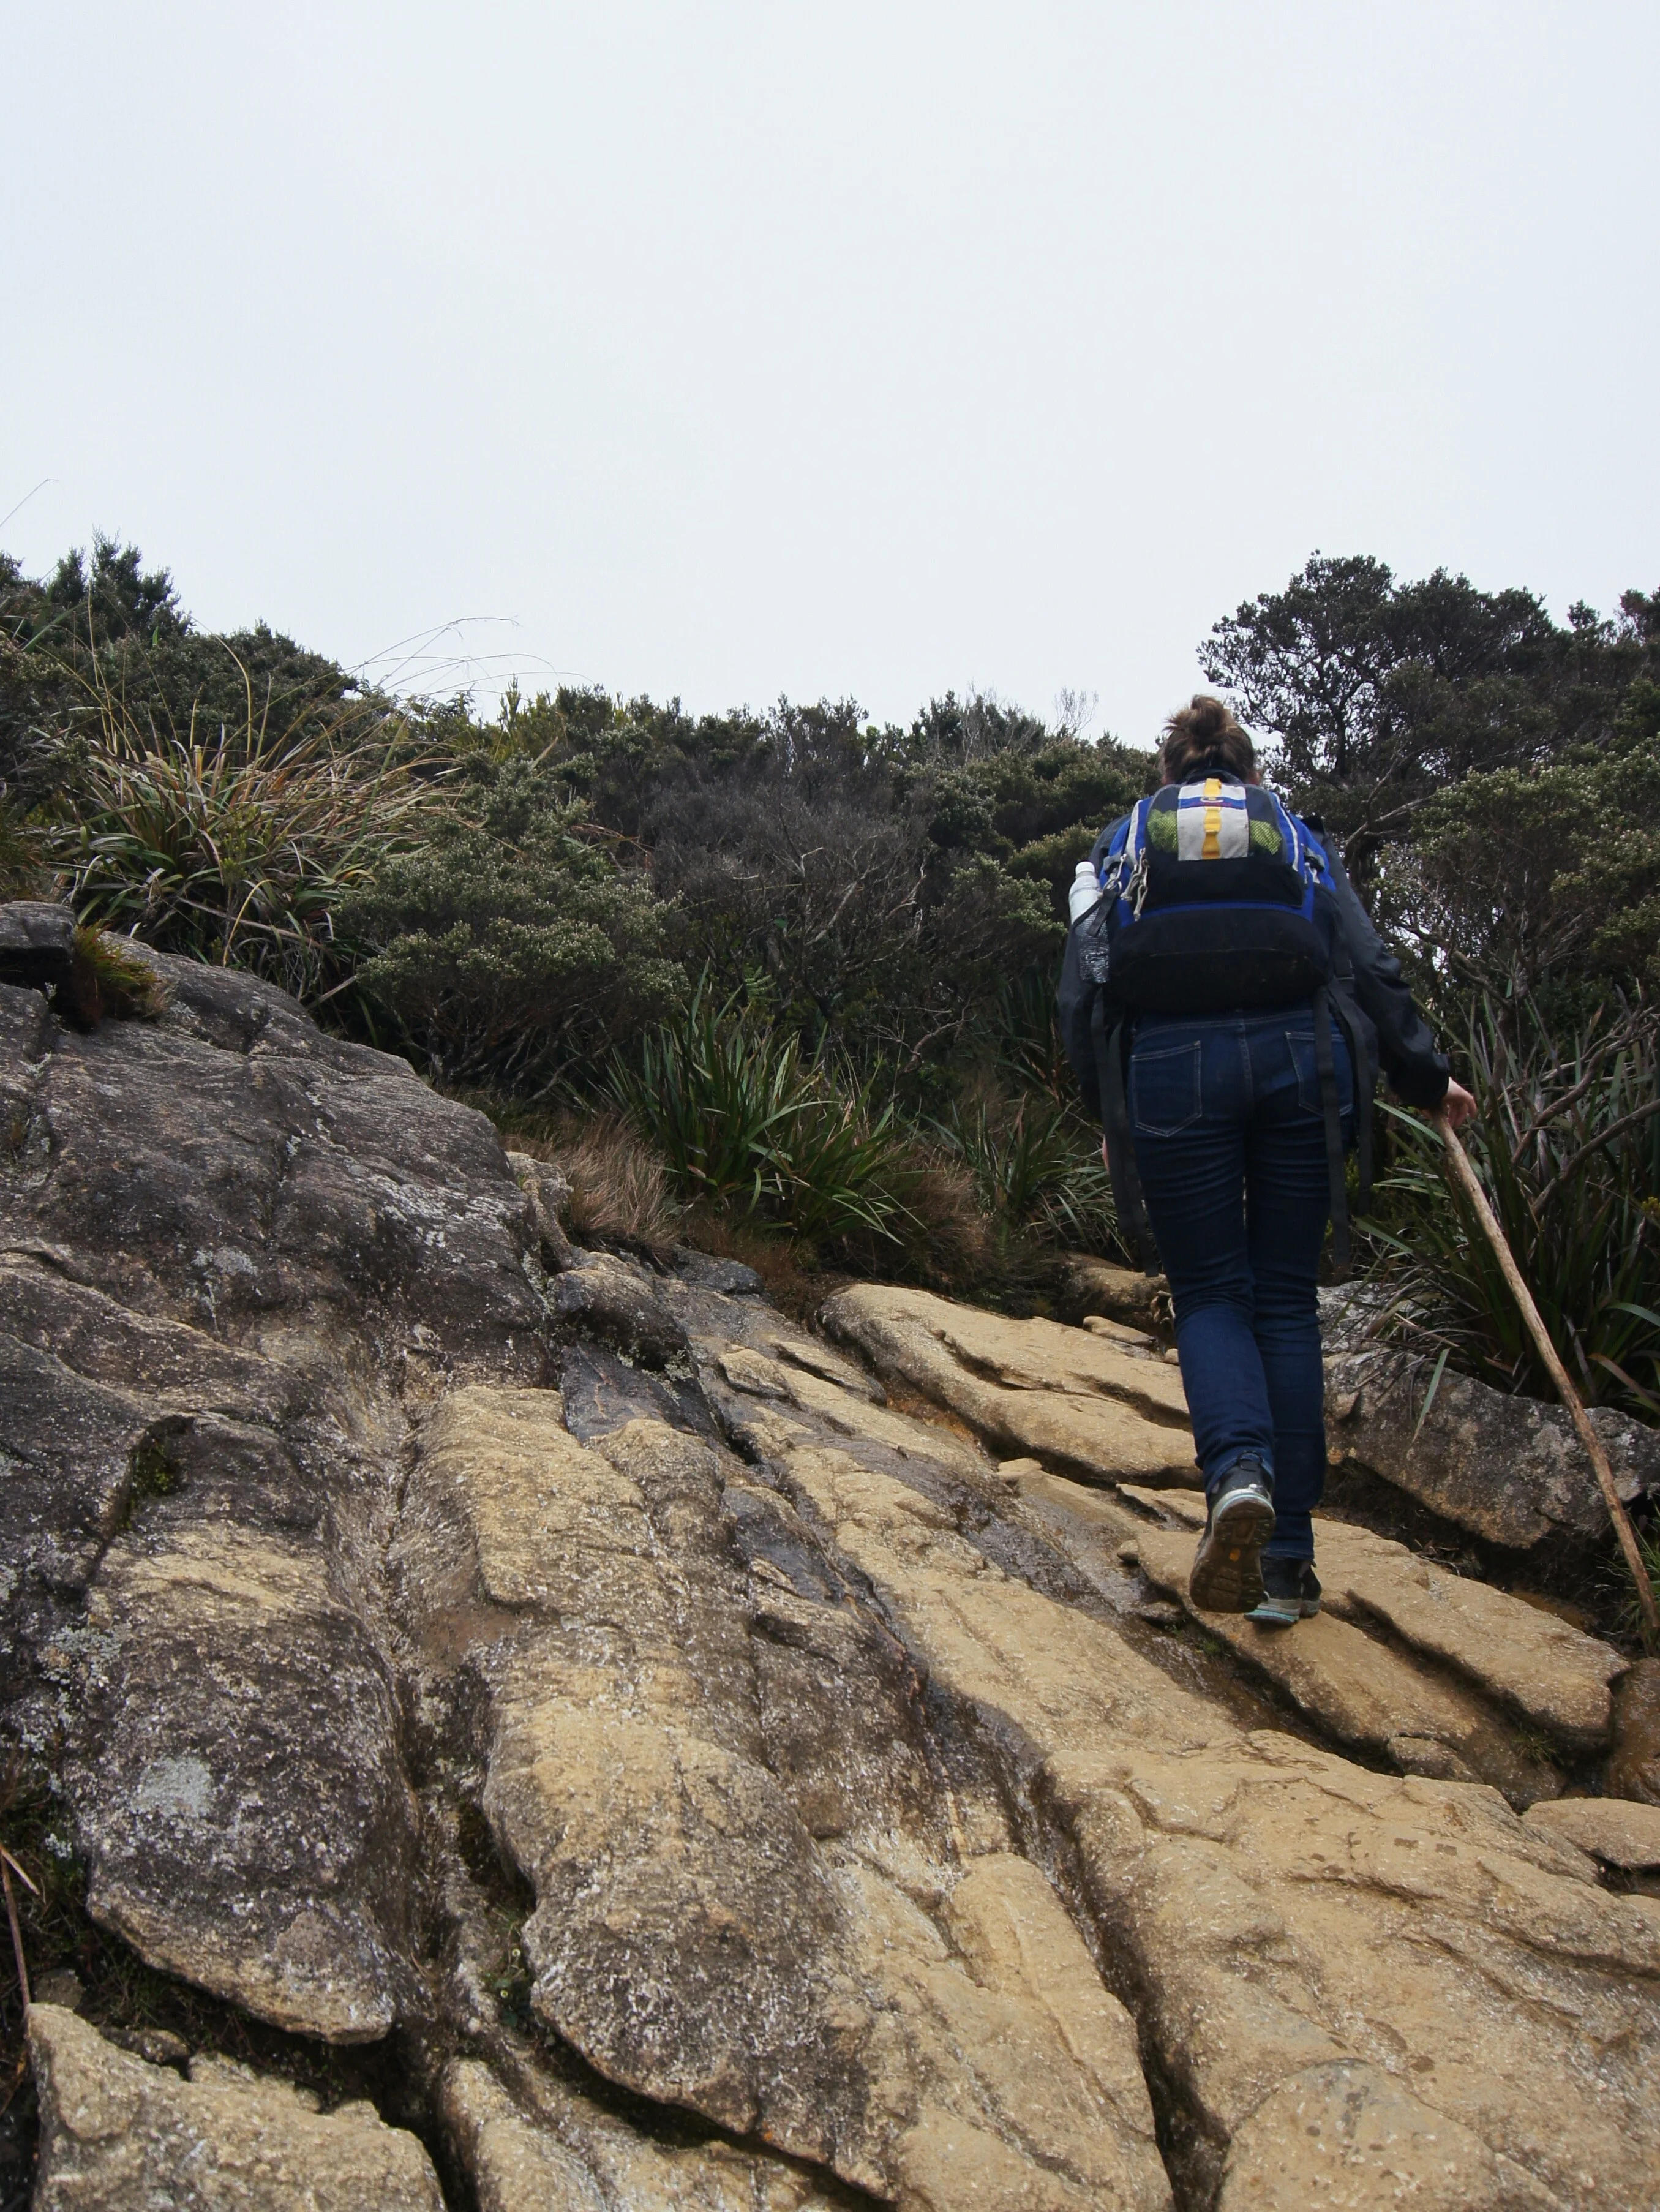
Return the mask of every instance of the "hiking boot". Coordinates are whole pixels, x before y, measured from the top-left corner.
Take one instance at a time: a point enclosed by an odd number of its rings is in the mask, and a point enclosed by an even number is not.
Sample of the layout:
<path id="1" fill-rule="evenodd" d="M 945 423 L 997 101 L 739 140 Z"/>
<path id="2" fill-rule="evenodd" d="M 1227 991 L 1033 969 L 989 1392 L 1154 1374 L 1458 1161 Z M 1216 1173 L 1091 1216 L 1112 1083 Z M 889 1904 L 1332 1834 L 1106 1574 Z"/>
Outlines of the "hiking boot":
<path id="1" fill-rule="evenodd" d="M 1260 1602 L 1249 1613 L 1248 1618 L 1257 1625 L 1285 1626 L 1316 1614 L 1321 1608 L 1321 1587 L 1311 1561 L 1270 1557 L 1261 1560 L 1261 1575 L 1265 1594 Z"/>
<path id="2" fill-rule="evenodd" d="M 1275 1525 L 1272 1478 L 1259 1459 L 1250 1454 L 1236 1462 L 1210 1498 L 1208 1516 L 1190 1573 L 1189 1593 L 1193 1604 L 1202 1612 L 1247 1613 L 1261 1602 L 1264 1595 L 1260 1562 L 1261 1549 Z"/>

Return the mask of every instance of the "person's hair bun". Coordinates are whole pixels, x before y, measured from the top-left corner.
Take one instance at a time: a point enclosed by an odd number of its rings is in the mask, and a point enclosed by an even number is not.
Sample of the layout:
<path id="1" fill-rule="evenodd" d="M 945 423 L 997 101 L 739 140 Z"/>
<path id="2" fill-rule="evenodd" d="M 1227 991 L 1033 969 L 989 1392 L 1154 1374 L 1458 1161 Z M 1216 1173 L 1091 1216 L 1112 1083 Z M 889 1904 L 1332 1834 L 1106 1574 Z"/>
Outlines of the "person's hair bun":
<path id="1" fill-rule="evenodd" d="M 1161 757 L 1162 772 L 1166 781 L 1183 782 L 1205 775 L 1225 775 L 1243 780 L 1256 774 L 1256 757 L 1251 739 L 1224 702 L 1210 695 L 1195 695 L 1189 705 L 1171 714 L 1166 721 Z"/>

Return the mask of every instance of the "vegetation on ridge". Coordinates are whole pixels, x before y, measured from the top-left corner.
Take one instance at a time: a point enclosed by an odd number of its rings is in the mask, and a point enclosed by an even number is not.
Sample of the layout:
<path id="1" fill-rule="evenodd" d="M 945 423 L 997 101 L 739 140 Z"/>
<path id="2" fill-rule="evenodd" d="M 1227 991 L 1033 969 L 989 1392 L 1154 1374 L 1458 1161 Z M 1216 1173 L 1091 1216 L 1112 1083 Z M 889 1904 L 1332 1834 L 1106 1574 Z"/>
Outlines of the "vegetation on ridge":
<path id="1" fill-rule="evenodd" d="M 394 699 L 267 628 L 219 638 L 195 629 L 165 573 L 103 539 L 38 583 L 0 557 L 0 876 L 11 890 L 56 888 L 88 924 L 280 979 L 336 1026 L 394 1050 L 511 1122 L 522 1141 L 584 1146 L 592 1219 L 652 1242 L 672 1229 L 789 1249 L 792 1264 L 909 1274 L 973 1297 L 1043 1305 L 1060 1247 L 1116 1249 L 1109 1190 L 1058 1042 L 1052 996 L 1071 872 L 1100 829 L 1152 781 L 1152 755 L 982 697 L 934 699 L 907 726 L 872 725 L 850 700 L 693 717 L 679 706 L 563 686 L 478 718 L 468 700 Z M 1270 772 L 1292 803 L 1323 816 L 1486 1109 L 1477 1158 L 1587 1395 L 1654 1418 L 1660 1401 L 1655 1086 L 1660 833 L 1631 794 L 1660 770 L 1660 596 L 1629 592 L 1609 619 L 1578 605 L 1561 626 L 1524 590 L 1487 593 L 1444 572 L 1409 583 L 1372 559 L 1314 557 L 1300 574 L 1215 625 L 1201 661 L 1268 744 Z M 1507 1388 L 1541 1387 L 1509 1310 L 1408 1116 L 1386 1121 L 1373 1251 L 1400 1327 Z"/>

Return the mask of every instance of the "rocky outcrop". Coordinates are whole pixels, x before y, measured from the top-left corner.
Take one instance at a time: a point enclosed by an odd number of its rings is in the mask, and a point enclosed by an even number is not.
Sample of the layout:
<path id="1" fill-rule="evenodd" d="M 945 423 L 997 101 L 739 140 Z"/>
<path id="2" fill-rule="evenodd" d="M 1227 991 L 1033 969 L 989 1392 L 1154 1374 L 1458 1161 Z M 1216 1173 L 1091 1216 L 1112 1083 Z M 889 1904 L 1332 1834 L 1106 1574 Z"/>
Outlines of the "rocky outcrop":
<path id="1" fill-rule="evenodd" d="M 1640 1869 L 1543 1820 L 1544 1804 L 1612 1741 L 1620 1655 L 1359 1531 L 1324 1531 L 1341 1616 L 1280 1640 L 1281 1673 L 1182 1611 L 1192 1461 L 1176 1370 L 1134 1341 L 861 1285 L 833 1303 L 838 1350 L 778 1315 L 732 1264 L 587 1253 L 569 1242 L 556 1170 L 504 1153 L 490 1126 L 381 1057 L 327 1040 L 283 996 L 237 976 L 158 962 L 170 999 L 157 1022 L 64 1030 L 37 992 L 0 991 L 6 1144 L 0 1155 L 6 1730 L 47 1789 L 52 1850 L 79 1855 L 88 1913 L 160 1972 L 374 2088 L 381 2108 L 307 2097 L 195 2041 L 119 2050 L 120 1990 L 94 1983 L 82 2018 L 44 2003 L 33 2011 L 44 2205 L 429 2203 L 790 2212 L 881 2199 L 916 2212 L 1055 2212 L 1291 2202 L 1624 2207 L 1651 2201 L 1659 2155 L 1660 1910 Z"/>
<path id="2" fill-rule="evenodd" d="M 33 2212 L 441 2212 L 443 2199 L 431 2161 L 415 2135 L 384 2125 L 371 2106 L 356 2103 L 322 2115 L 313 2096 L 220 2059 L 199 2057 L 191 2063 L 189 2078 L 118 2050 L 70 2011 L 40 2004 L 30 2009 L 27 2039 L 42 2117 Z"/>
<path id="3" fill-rule="evenodd" d="M 0 906 L 0 984 L 43 988 L 67 984 L 73 969 L 75 923 L 71 909 L 59 904 L 19 901 Z"/>
<path id="4" fill-rule="evenodd" d="M 784 1455 L 785 1482 L 866 1577 L 935 1683 L 1000 1744 L 1007 1777 L 1070 1857 L 1081 1896 L 1164 2064 L 1192 2131 L 1180 2171 L 1201 2198 L 1217 2182 L 1241 2204 L 1260 2200 L 1283 2154 L 1283 2137 L 1248 2127 L 1270 2099 L 1325 2095 L 1331 2067 L 1357 2061 L 1391 2075 L 1401 2093 L 1447 2120 L 1456 2185 L 1499 2202 L 1493 2176 L 1519 2201 L 1640 2203 L 1657 2171 L 1640 2069 L 1609 2058 L 1638 2021 L 1660 2033 L 1653 2003 L 1660 1927 L 1640 1901 L 1598 1890 L 1582 1856 L 1524 1826 L 1495 1792 L 1467 1784 L 1377 1775 L 1275 1731 L 1245 1732 L 1134 1652 L 1115 1629 L 992 1565 L 929 1497 L 842 1454 L 805 1449 Z M 1596 2081 L 1587 2099 L 1564 2083 Z"/>
<path id="5" fill-rule="evenodd" d="M 1097 1316 L 1145 1331 L 1151 1329 L 1168 1310 L 1168 1289 L 1165 1279 L 1116 1265 L 1094 1255 L 1075 1253 L 1064 1255 L 1061 1285 L 1063 1300 L 1080 1322 Z"/>
<path id="6" fill-rule="evenodd" d="M 1336 1554 L 1338 1579 L 1331 1603 L 1291 1636 L 1264 1629 L 1240 1616 L 1202 1613 L 1190 1603 L 1189 1581 L 1202 1508 L 1195 1524 L 1172 1528 L 1167 1515 L 1139 1528 L 1121 1552 L 1183 1604 L 1211 1635 L 1220 1638 L 1335 1740 L 1389 1761 L 1404 1771 L 1490 1783 L 1522 1807 L 1561 1786 L 1552 1765 L 1522 1743 L 1488 1701 L 1457 1680 L 1433 1673 L 1355 1625 L 1341 1525 L 1319 1521 L 1316 1540 L 1324 1576 Z M 1602 1683 L 1602 1732 L 1594 1741 L 1606 1743 L 1609 1704 Z M 1624 1666 L 1618 1655 L 1601 1647 L 1614 1672 Z M 1503 1644 L 1494 1647 L 1498 1666 L 1504 1668 Z M 1141 1492 L 1149 1505 L 1160 1493 Z M 1481 1686 L 1496 1687 L 1490 1674 Z"/>
<path id="7" fill-rule="evenodd" d="M 1604 1786 L 1608 1795 L 1660 1805 L 1660 1659 L 1650 1658 L 1639 1661 L 1618 1684 L 1614 1696 L 1613 1748 L 1604 1773 Z"/>
<path id="8" fill-rule="evenodd" d="M 1605 1798 L 1573 1797 L 1530 1808 L 1527 1819 L 1547 1832 L 1573 1844 L 1604 1864 L 1630 1872 L 1647 1872 L 1660 1869 L 1660 1807 Z"/>
<path id="9" fill-rule="evenodd" d="M 1327 1417 L 1331 1455 L 1375 1474 L 1444 1518 L 1498 1546 L 1525 1552 L 1562 1540 L 1601 1540 L 1607 1525 L 1607 1509 L 1566 1413 L 1560 1407 L 1499 1393 L 1474 1378 L 1444 1372 L 1431 1399 L 1434 1364 L 1375 1348 L 1341 1355 L 1327 1362 Z M 1609 1457 L 1617 1488 L 1627 1503 L 1660 1487 L 1660 1436 L 1610 1408 L 1595 1408 L 1590 1415 Z"/>
<path id="10" fill-rule="evenodd" d="M 344 2041 L 384 2036 L 411 1998 L 416 1833 L 380 1585 L 408 1399 L 458 1357 L 539 1376 L 547 1309 L 525 1261 L 532 1248 L 528 1206 L 487 1123 L 437 1098 L 395 1060 L 325 1039 L 286 997 L 245 977 L 165 963 L 173 1006 L 159 1026 L 107 1024 L 84 1037 L 47 1023 L 35 993 L 0 990 L 0 1027 L 14 1041 L 6 1067 L 26 1132 L 0 1179 L 6 1301 L 0 1322 L 9 1480 L 0 1502 L 6 1692 L 24 1743 L 59 1742 L 92 1911 L 152 1960 L 288 2029 Z"/>
<path id="11" fill-rule="evenodd" d="M 1402 1695 L 1412 1696 L 1408 1682 L 1426 1683 L 1421 1669 L 1388 1664 L 1394 1647 L 1361 1638 L 1353 1624 L 1379 1625 L 1423 1659 L 1442 1662 L 1449 1675 L 1551 1737 L 1570 1753 L 1606 1749 L 1614 1725 L 1612 1686 L 1626 1674 L 1630 1663 L 1619 1651 L 1556 1617 L 1481 1582 L 1452 1575 L 1422 1560 L 1403 1546 L 1352 1525 L 1316 1516 L 1316 1548 L 1323 1592 L 1321 1630 L 1295 1638 L 1265 1637 L 1243 1622 L 1204 1614 L 1212 1632 L 1236 1636 L 1253 1653 L 1295 1652 L 1304 1664 L 1328 1648 L 1373 1652 L 1359 1670 L 1369 1692 L 1379 1691 L 1393 1670 L 1403 1674 Z M 1185 1596 L 1193 1543 L 1155 1526 L 1138 1528 L 1132 1540 L 1140 1562 L 1158 1583 Z M 1124 1486 L 1124 1494 L 1165 1524 L 1174 1522 L 1196 1532 L 1205 1523 L 1202 1503 Z M 1339 1729 L 1354 1741 L 1387 1741 L 1377 1738 Z"/>

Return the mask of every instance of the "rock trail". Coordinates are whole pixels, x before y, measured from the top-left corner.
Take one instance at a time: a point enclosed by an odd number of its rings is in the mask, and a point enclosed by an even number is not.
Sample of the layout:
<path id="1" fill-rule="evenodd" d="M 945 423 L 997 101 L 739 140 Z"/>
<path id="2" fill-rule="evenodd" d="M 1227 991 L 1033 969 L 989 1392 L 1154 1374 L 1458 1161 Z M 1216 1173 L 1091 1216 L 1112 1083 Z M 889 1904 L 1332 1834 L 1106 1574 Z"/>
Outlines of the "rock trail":
<path id="1" fill-rule="evenodd" d="M 282 994 L 239 975 L 157 961 L 170 1003 L 160 1023 L 64 1030 L 37 990 L 0 987 L 0 1559 L 7 1736 L 52 1785 L 91 1915 L 155 1967 L 321 2047 L 386 2044 L 408 2087 L 404 2108 L 333 2110 L 203 2048 L 172 2063 L 116 2047 L 89 2015 L 38 2004 L 28 2027 L 42 2112 L 39 2206 L 426 2204 L 784 2211 L 879 2202 L 932 2212 L 1333 2203 L 1636 2208 L 1660 2185 L 1660 1917 L 1653 1806 L 1579 1795 L 1647 1691 L 1608 1645 L 1348 1524 L 1322 1530 L 1332 1614 L 1279 1640 L 1184 1609 L 1196 1492 L 1177 1374 L 1140 1328 L 1141 1292 L 1102 1331 L 978 1314 L 915 1291 L 861 1285 L 830 1302 L 822 1337 L 783 1319 L 743 1269 L 688 1255 L 658 1267 L 570 1244 L 560 1177 L 384 1057 L 326 1039 Z"/>

